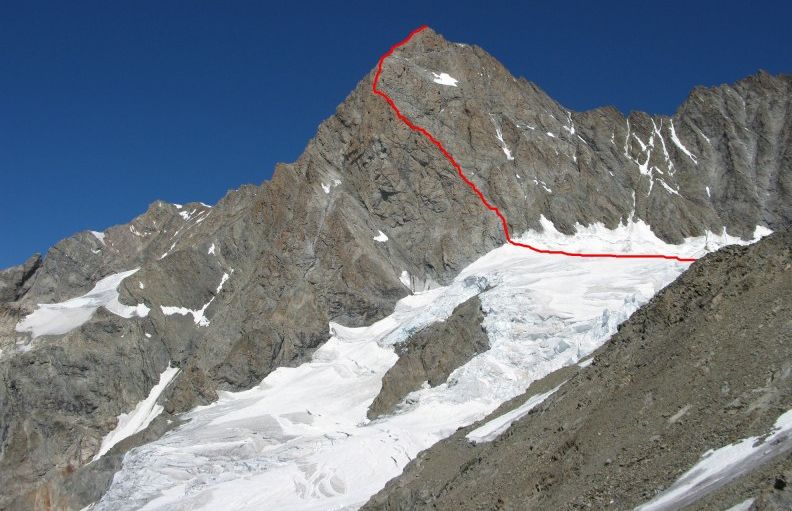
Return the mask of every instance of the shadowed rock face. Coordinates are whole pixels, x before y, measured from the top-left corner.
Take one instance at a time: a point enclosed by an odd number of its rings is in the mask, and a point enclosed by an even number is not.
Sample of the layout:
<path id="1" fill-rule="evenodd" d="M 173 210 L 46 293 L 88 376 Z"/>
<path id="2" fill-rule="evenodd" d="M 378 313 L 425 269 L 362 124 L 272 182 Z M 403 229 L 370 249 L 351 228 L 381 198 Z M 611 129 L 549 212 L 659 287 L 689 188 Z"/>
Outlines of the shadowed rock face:
<path id="1" fill-rule="evenodd" d="M 436 323 L 418 332 L 396 348 L 399 358 L 392 368 L 387 371 L 382 380 L 382 389 L 371 405 L 367 414 L 369 419 L 393 412 L 397 404 L 403 400 L 409 393 L 419 389 L 425 383 L 433 387 L 445 383 L 454 369 L 463 365 L 476 355 L 489 349 L 489 341 L 482 325 L 484 317 L 479 298 L 476 296 L 457 306 L 450 317 L 444 322 Z"/>
<path id="2" fill-rule="evenodd" d="M 87 466 L 119 415 L 129 411 L 150 392 L 169 363 L 182 370 L 158 400 L 169 415 L 215 400 L 217 390 L 250 388 L 276 367 L 301 363 L 328 338 L 328 320 L 356 327 L 388 315 L 397 300 L 411 292 L 398 278 L 406 270 L 416 290 L 449 281 L 461 268 L 505 240 L 499 224 L 456 175 L 436 148 L 396 119 L 383 99 L 371 94 L 371 72 L 320 128 L 296 163 L 277 166 L 272 181 L 231 191 L 213 208 L 197 203 L 180 206 L 158 202 L 129 224 L 107 229 L 103 238 L 86 231 L 59 242 L 45 256 L 0 274 L 0 508 L 80 508 L 96 500 L 118 464 L 107 462 Z M 748 235 L 758 223 L 776 230 L 790 220 L 790 77 L 759 74 L 731 86 L 695 90 L 673 118 L 634 113 L 627 119 L 609 107 L 584 113 L 568 112 L 531 83 L 513 77 L 495 60 L 478 47 L 450 44 L 428 29 L 385 62 L 381 86 L 411 118 L 437 135 L 490 200 L 506 214 L 513 234 L 538 226 L 541 213 L 566 232 L 595 220 L 613 226 L 629 218 L 644 219 L 662 238 L 674 241 L 709 230 Z M 14 328 L 39 303 L 57 303 L 87 293 L 101 277 L 140 267 L 118 287 L 122 304 L 146 304 L 152 311 L 144 318 L 125 319 L 99 309 L 88 322 L 67 334 L 35 338 Z M 203 308 L 209 325 L 198 325 L 190 315 L 164 315 L 160 306 Z M 457 88 L 435 83 L 433 73 L 448 73 L 458 80 Z M 390 238 L 384 244 L 373 239 L 381 229 Z M 107 455 L 118 456 L 129 441 Z M 230 278 L 218 292 L 224 273 Z"/>
<path id="3" fill-rule="evenodd" d="M 39 254 L 35 254 L 28 259 L 25 263 L 0 271 L 0 302 L 10 302 L 15 301 L 27 293 L 31 283 L 31 278 L 40 267 L 42 261 Z"/>
<path id="4" fill-rule="evenodd" d="M 370 500 L 364 509 L 569 509 L 598 508 L 629 509 L 648 501 L 693 466 L 708 449 L 717 449 L 744 438 L 765 435 L 780 415 L 792 407 L 792 230 L 772 235 L 749 247 L 727 247 L 694 263 L 690 269 L 627 320 L 609 342 L 593 354 L 594 360 L 588 368 L 567 368 L 533 385 L 526 394 L 503 406 L 484 421 L 496 417 L 567 379 L 558 391 L 492 442 L 472 446 L 464 437 L 481 423 L 463 429 L 420 454 L 401 474 Z M 694 509 L 725 509 L 756 496 L 756 509 L 785 509 L 791 493 L 777 488 L 776 478 L 792 470 L 792 461 L 787 453 L 696 501 Z"/>

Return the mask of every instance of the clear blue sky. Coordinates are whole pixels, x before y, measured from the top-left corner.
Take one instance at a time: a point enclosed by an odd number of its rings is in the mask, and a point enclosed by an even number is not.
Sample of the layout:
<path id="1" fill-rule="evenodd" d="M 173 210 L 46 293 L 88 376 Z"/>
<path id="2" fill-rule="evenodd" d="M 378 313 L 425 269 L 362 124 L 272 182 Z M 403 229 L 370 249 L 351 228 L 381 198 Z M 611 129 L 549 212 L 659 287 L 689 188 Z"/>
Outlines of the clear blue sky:
<path id="1" fill-rule="evenodd" d="M 322 120 L 329 116 L 386 49 L 425 22 L 453 41 L 479 44 L 515 73 L 535 82 L 567 107 L 580 110 L 611 104 L 626 112 L 635 109 L 671 114 L 693 86 L 733 82 L 762 68 L 773 73 L 792 72 L 789 30 L 791 2 L 542 2 L 522 1 L 508 7 L 499 2 L 370 1 L 366 2 L 104 1 L 1 2 L 0 14 L 0 268 L 16 264 L 78 230 L 103 228 L 130 220 L 155 200 L 216 202 L 228 189 L 268 179 L 276 162 L 295 160 Z"/>

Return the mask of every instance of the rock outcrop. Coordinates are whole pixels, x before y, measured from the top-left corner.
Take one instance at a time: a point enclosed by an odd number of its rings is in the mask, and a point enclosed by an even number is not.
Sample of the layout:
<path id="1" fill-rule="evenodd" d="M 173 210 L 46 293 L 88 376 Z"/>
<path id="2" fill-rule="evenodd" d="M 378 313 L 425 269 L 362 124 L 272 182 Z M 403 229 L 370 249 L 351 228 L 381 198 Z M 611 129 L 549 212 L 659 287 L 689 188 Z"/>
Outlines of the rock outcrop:
<path id="1" fill-rule="evenodd" d="M 479 297 L 475 296 L 456 307 L 452 314 L 446 321 L 433 324 L 411 336 L 407 341 L 396 346 L 396 351 L 399 356 L 398 361 L 382 378 L 382 389 L 371 405 L 367 414 L 370 419 L 393 412 L 397 404 L 403 400 L 410 392 L 417 390 L 425 383 L 433 387 L 446 382 L 453 370 L 469 361 L 473 357 L 489 348 L 489 341 L 482 325 L 484 317 Z"/>

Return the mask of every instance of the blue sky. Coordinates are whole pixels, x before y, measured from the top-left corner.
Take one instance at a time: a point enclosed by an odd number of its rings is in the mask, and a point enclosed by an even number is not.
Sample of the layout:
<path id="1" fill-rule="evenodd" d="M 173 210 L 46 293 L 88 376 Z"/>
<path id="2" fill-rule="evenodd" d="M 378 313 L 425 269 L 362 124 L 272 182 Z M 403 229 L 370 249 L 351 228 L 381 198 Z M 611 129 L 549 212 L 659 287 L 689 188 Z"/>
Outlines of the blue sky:
<path id="1" fill-rule="evenodd" d="M 404 0 L 399 2 L 194 2 L 191 1 L 2 2 L 0 12 L 0 268 L 16 264 L 78 230 L 103 228 L 131 220 L 155 200 L 216 202 L 231 188 L 268 179 L 276 162 L 296 160 L 321 120 L 328 117 L 385 50 L 424 22 L 451 40 L 482 45 L 516 75 L 532 80 L 567 107 L 578 110 L 613 104 L 622 111 L 637 110 L 671 114 L 694 86 L 733 82 L 762 68 L 772 73 L 792 72 L 792 53 L 787 35 L 792 3 L 786 2 L 609 2 L 437 2 Z"/>

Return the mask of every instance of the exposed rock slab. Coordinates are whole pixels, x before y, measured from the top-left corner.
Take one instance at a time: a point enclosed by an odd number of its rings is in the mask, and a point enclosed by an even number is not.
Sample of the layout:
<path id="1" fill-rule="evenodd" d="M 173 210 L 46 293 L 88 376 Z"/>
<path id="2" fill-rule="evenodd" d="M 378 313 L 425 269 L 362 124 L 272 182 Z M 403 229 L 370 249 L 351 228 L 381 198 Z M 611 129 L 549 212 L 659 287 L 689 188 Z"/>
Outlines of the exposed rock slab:
<path id="1" fill-rule="evenodd" d="M 434 324 L 418 332 L 396 348 L 399 359 L 382 379 L 382 389 L 369 408 L 368 417 L 372 419 L 384 414 L 393 412 L 396 406 L 400 402 L 411 392 L 417 390 L 425 383 L 433 387 L 445 382 L 454 369 L 466 363 L 473 357 L 489 348 L 489 342 L 482 325 L 484 315 L 479 297 L 473 297 L 456 307 L 453 313 L 446 321 Z"/>

